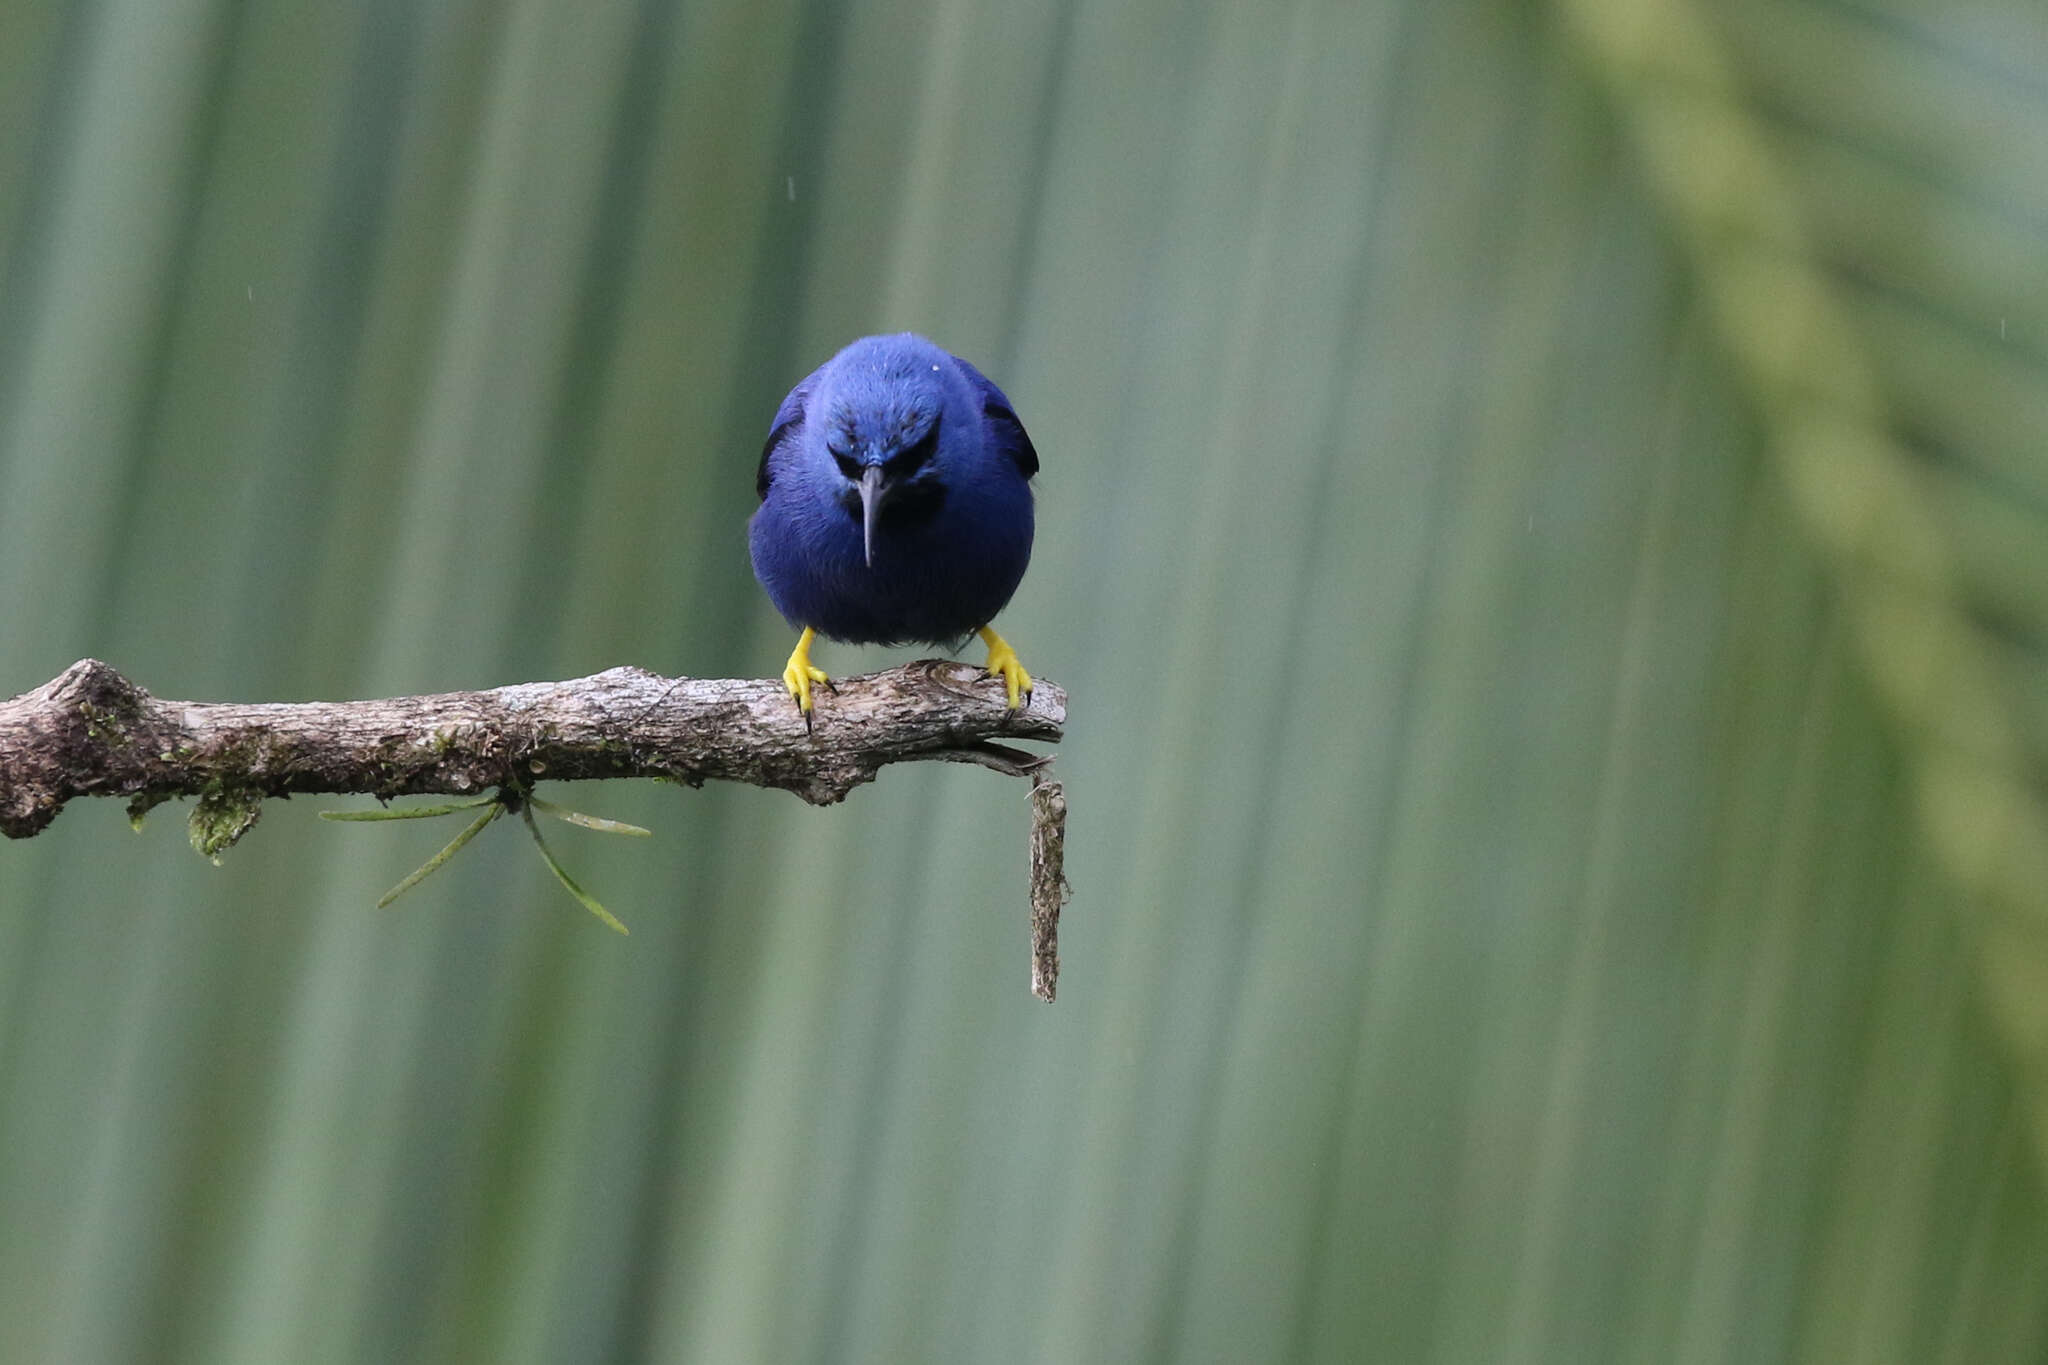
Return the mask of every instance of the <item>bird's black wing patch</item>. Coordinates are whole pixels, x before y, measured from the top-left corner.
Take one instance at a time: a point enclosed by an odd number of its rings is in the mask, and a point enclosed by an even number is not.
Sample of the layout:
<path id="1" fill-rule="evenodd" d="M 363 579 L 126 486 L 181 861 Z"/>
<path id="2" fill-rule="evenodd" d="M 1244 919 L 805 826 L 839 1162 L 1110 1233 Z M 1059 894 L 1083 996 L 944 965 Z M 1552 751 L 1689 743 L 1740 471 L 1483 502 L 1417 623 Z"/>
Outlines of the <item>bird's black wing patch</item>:
<path id="1" fill-rule="evenodd" d="M 967 361 L 954 357 L 962 371 L 982 396 L 987 423 L 986 430 L 998 449 L 1008 456 L 1027 480 L 1039 471 L 1039 459 L 1030 437 L 1002 391 Z"/>
<path id="2" fill-rule="evenodd" d="M 771 456 L 785 440 L 802 427 L 810 391 L 816 378 L 815 372 L 792 389 L 779 406 L 770 432 L 763 446 L 757 471 L 756 488 L 758 499 L 765 499 L 772 482 Z"/>

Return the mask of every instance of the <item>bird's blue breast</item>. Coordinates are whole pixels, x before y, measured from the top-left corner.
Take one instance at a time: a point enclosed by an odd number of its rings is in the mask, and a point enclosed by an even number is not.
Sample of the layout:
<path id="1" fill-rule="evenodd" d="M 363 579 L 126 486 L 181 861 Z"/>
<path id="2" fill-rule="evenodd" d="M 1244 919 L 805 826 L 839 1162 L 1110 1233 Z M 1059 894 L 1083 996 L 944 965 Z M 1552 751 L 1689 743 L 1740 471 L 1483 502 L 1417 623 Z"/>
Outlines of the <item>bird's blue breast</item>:
<path id="1" fill-rule="evenodd" d="M 797 387 L 784 403 L 764 451 L 759 483 L 763 500 L 750 525 L 750 547 L 756 575 L 785 619 L 838 640 L 865 643 L 929 642 L 953 645 L 994 618 L 1015 592 L 1029 561 L 1034 525 L 1028 470 L 1036 470 L 1036 454 L 996 386 L 924 339 L 905 336 L 858 341 Z M 896 487 L 879 512 L 869 561 L 857 488 L 834 460 L 883 459 L 886 449 L 848 455 L 849 433 L 897 430 L 911 415 L 937 413 L 939 439 L 928 466 Z"/>

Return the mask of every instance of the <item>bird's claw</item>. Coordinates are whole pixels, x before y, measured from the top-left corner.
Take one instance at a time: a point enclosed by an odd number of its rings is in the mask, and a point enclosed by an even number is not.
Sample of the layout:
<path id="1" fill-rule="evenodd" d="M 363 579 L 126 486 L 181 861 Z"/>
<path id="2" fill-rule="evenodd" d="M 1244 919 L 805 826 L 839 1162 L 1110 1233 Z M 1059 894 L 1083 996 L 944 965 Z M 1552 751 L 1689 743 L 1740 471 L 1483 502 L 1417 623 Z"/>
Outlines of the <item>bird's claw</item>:
<path id="1" fill-rule="evenodd" d="M 802 712 L 808 717 L 814 708 L 812 689 L 814 684 L 830 687 L 830 680 L 823 670 L 813 666 L 798 666 L 793 664 L 786 667 L 782 675 L 783 682 Z"/>
<path id="2" fill-rule="evenodd" d="M 781 675 L 784 685 L 799 707 L 808 731 L 812 720 L 813 704 L 812 685 L 817 684 L 833 688 L 826 672 L 810 663 L 809 650 L 815 631 L 805 628 Z"/>
<path id="3" fill-rule="evenodd" d="M 1012 647 L 998 634 L 988 627 L 984 627 L 978 632 L 990 650 L 984 668 L 990 675 L 1001 677 L 1005 684 L 1008 709 L 1015 710 L 1030 700 L 1033 684 L 1031 676 L 1021 663 Z"/>

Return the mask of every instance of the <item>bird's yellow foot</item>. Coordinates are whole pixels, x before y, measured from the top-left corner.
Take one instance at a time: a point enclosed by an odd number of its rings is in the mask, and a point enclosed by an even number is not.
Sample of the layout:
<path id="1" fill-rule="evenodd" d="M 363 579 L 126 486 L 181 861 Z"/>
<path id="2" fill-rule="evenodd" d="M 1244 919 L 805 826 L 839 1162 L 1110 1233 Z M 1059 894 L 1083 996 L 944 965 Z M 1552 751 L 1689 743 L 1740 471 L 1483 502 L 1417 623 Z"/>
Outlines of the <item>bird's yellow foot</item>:
<path id="1" fill-rule="evenodd" d="M 984 667 L 989 674 L 1001 677 L 1005 682 L 1009 709 L 1016 710 L 1023 700 L 1028 700 L 1033 684 L 1031 676 L 1022 665 L 1012 647 L 991 628 L 984 626 L 978 633 L 990 650 Z"/>
<path id="2" fill-rule="evenodd" d="M 813 709 L 812 684 L 830 685 L 828 675 L 810 662 L 809 651 L 816 632 L 807 626 L 802 633 L 782 673 L 782 680 L 803 714 L 808 727 Z"/>

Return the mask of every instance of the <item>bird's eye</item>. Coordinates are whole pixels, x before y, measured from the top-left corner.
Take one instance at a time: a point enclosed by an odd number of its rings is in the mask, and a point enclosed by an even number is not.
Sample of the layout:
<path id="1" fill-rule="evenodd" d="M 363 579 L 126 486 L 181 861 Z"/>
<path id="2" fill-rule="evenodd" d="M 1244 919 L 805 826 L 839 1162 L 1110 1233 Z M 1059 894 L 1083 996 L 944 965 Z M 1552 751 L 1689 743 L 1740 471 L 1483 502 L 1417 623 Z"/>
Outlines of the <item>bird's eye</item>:
<path id="1" fill-rule="evenodd" d="M 860 480 L 862 471 L 859 462 L 849 455 L 833 449 L 831 454 L 842 475 L 850 481 L 856 482 Z"/>
<path id="2" fill-rule="evenodd" d="M 940 428 L 939 419 L 935 417 L 920 440 L 885 461 L 885 469 L 893 480 L 905 477 L 929 462 L 935 455 L 939 438 Z"/>

